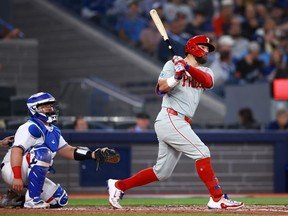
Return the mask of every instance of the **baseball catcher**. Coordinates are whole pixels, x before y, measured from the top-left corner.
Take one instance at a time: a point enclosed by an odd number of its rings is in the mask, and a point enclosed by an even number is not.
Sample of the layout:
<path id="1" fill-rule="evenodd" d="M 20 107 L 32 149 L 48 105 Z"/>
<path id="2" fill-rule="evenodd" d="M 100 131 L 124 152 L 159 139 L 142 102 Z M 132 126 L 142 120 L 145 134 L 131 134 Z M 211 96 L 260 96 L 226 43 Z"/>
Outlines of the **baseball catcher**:
<path id="1" fill-rule="evenodd" d="M 25 197 L 24 208 L 57 208 L 65 206 L 68 202 L 68 195 L 64 188 L 60 185 L 55 183 L 46 177 L 53 163 L 53 159 L 57 153 L 64 158 L 78 160 L 94 160 L 98 166 L 105 163 L 118 163 L 120 160 L 120 156 L 114 149 L 104 148 L 99 148 L 93 151 L 86 147 L 74 147 L 68 144 L 62 136 L 59 128 L 53 124 L 58 118 L 57 111 L 55 107 L 56 99 L 49 93 L 40 92 L 29 97 L 27 101 L 27 105 L 30 116 L 29 120 L 18 128 L 14 138 L 14 142 L 2 161 L 1 168 L 3 180 L 16 192 L 20 193 L 24 188 L 28 188 Z"/>

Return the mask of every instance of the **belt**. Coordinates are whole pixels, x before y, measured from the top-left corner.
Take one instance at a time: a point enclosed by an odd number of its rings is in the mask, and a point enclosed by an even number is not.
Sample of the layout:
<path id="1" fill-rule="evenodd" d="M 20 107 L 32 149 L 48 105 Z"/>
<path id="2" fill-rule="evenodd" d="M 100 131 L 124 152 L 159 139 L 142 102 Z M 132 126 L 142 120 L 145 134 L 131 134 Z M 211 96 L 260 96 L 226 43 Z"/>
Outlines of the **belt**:
<path id="1" fill-rule="evenodd" d="M 167 108 L 167 112 L 171 114 L 176 116 L 180 116 L 180 115 L 184 116 L 184 119 L 187 123 L 192 124 L 192 119 L 189 117 L 182 114 L 180 114 L 175 110 L 171 108 Z"/>

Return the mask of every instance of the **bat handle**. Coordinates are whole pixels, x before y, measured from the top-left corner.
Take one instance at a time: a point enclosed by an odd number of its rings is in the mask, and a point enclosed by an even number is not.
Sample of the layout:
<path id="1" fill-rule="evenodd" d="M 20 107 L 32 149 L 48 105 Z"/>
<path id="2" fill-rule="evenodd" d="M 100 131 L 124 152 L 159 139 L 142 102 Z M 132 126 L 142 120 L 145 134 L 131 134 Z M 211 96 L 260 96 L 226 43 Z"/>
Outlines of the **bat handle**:
<path id="1" fill-rule="evenodd" d="M 168 47 L 171 52 L 173 56 L 176 55 L 174 50 L 171 44 L 169 39 L 166 39 L 165 42 L 167 43 Z"/>

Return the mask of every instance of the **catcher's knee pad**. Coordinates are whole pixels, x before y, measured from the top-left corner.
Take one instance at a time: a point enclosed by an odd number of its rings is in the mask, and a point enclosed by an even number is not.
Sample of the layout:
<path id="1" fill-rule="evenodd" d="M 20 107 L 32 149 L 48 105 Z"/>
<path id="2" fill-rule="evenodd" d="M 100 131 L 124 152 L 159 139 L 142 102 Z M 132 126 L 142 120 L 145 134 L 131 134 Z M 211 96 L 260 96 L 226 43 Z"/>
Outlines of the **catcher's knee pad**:
<path id="1" fill-rule="evenodd" d="M 30 167 L 34 165 L 42 166 L 45 167 L 49 167 L 52 160 L 52 154 L 51 150 L 47 147 L 43 145 L 39 146 L 38 146 L 32 149 L 30 153 L 30 161 L 29 165 Z"/>
<path id="2" fill-rule="evenodd" d="M 60 208 L 68 204 L 68 195 L 66 191 L 59 185 L 58 186 L 58 187 L 54 194 L 52 196 L 47 202 L 49 203 L 51 208 Z"/>
<path id="3" fill-rule="evenodd" d="M 42 191 L 43 186 L 52 158 L 52 152 L 47 147 L 43 146 L 38 146 L 40 147 L 33 148 L 30 153 L 30 157 L 31 157 L 29 165 L 30 171 L 28 177 L 28 192 L 27 192 L 30 198 L 39 197 Z"/>

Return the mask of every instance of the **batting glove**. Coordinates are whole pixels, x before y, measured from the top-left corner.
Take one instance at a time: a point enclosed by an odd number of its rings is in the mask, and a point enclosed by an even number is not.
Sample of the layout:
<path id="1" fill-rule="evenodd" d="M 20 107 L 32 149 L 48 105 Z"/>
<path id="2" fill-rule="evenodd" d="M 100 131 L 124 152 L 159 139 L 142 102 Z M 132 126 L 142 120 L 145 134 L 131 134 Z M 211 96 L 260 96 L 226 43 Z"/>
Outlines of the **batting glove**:
<path id="1" fill-rule="evenodd" d="M 177 80 L 181 80 L 183 75 L 184 72 L 185 74 L 185 67 L 180 63 L 178 63 L 178 64 L 174 66 L 175 72 L 174 78 Z"/>
<path id="2" fill-rule="evenodd" d="M 173 56 L 172 61 L 174 64 L 175 65 L 179 64 L 179 63 L 183 65 L 185 68 L 186 63 L 187 64 L 184 59 L 180 56 Z"/>

